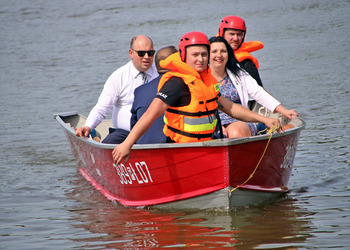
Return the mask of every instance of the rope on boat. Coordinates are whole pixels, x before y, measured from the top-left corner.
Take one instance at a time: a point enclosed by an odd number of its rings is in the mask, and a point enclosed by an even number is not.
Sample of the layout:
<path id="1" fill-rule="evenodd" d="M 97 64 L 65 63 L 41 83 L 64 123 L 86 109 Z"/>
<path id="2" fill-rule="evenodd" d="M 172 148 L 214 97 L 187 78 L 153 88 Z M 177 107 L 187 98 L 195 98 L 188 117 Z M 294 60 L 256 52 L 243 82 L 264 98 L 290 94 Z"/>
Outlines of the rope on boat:
<path id="1" fill-rule="evenodd" d="M 263 158 L 264 157 L 270 142 L 272 137 L 272 134 L 278 131 L 279 127 L 279 125 L 275 124 L 269 129 L 266 128 L 265 130 L 267 130 L 267 134 L 270 134 L 269 138 L 262 155 L 254 170 L 250 175 L 246 181 L 245 181 L 241 184 L 237 186 L 231 190 L 230 189 L 230 193 L 231 193 L 245 184 L 252 178 L 261 162 Z"/>
<path id="2" fill-rule="evenodd" d="M 267 131 L 267 134 L 271 134 L 277 132 L 279 128 L 280 127 L 276 124 L 274 125 L 270 128 L 271 129 L 265 128 L 265 129 L 258 132 L 259 135 L 266 131 Z"/>

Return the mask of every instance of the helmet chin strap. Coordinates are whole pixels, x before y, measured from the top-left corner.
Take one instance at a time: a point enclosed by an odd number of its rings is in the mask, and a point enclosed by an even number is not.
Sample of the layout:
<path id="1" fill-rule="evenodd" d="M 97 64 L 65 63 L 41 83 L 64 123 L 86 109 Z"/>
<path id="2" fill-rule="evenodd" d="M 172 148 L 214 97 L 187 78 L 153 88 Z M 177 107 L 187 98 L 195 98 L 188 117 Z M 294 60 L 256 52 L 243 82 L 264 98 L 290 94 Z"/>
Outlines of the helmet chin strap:
<path id="1" fill-rule="evenodd" d="M 243 38 L 241 43 L 238 47 L 237 49 L 239 49 L 242 45 L 244 41 L 244 38 Z"/>

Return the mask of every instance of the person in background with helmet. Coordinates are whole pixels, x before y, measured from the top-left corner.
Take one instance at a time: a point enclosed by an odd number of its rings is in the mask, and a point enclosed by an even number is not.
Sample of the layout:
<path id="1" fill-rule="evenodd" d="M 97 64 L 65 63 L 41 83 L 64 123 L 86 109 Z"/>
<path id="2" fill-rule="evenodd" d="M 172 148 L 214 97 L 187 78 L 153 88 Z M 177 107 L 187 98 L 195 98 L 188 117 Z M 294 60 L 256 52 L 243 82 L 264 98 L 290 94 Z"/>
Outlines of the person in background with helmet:
<path id="1" fill-rule="evenodd" d="M 171 70 L 164 74 L 159 83 L 157 96 L 155 97 L 150 106 L 133 128 L 126 139 L 112 151 L 112 155 L 115 163 L 118 164 L 123 160 L 128 161 L 132 145 L 147 131 L 157 117 L 165 113 L 165 123 L 163 131 L 168 138 L 167 142 L 185 143 L 188 142 L 199 142 L 213 139 L 217 123 L 217 118 L 216 116 L 218 108 L 233 117 L 240 120 L 265 123 L 268 128 L 277 125 L 281 129 L 281 125 L 278 119 L 264 117 L 245 108 L 238 104 L 234 104 L 227 99 L 220 95 L 217 81 L 212 75 L 208 65 L 209 57 L 210 44 L 206 35 L 201 32 L 195 31 L 184 34 L 181 39 L 179 45 L 179 52 L 173 54 L 159 63 L 161 67 Z"/>
<path id="2" fill-rule="evenodd" d="M 210 67 L 212 75 L 215 77 L 219 85 L 220 93 L 229 100 L 242 106 L 248 109 L 249 96 L 271 112 L 278 112 L 289 119 L 292 119 L 293 116 L 298 116 L 298 113 L 294 110 L 289 110 L 286 108 L 277 100 L 260 86 L 257 83 L 247 72 L 240 67 L 237 60 L 233 54 L 233 50 L 226 40 L 223 37 L 218 36 L 208 39 L 211 45 L 210 49 Z M 224 135 L 231 138 L 254 136 L 258 133 L 258 128 L 264 124 L 258 125 L 254 123 L 248 123 L 237 120 L 220 111 L 219 114 L 223 128 Z"/>
<path id="3" fill-rule="evenodd" d="M 261 86 L 263 86 L 258 70 L 259 70 L 259 64 L 257 59 L 251 55 L 251 51 L 252 52 L 262 49 L 264 46 L 262 42 L 258 41 L 252 41 L 246 42 L 244 41 L 247 30 L 245 22 L 241 17 L 235 16 L 225 16 L 222 20 L 219 26 L 218 36 L 225 38 L 232 48 L 235 56 L 239 62 L 242 68 L 250 74 L 257 82 Z"/>

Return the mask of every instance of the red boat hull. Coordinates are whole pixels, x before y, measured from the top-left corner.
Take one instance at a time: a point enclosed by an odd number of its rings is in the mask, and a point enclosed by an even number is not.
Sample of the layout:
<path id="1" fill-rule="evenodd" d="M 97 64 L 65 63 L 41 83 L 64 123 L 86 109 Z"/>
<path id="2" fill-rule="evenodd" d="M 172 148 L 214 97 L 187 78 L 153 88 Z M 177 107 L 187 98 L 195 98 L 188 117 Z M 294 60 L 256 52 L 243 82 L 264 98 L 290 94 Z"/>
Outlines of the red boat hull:
<path id="1" fill-rule="evenodd" d="M 112 157 L 112 151 L 115 146 L 98 143 L 90 139 L 83 139 L 74 135 L 74 130 L 65 125 L 65 132 L 70 143 L 80 171 L 85 178 L 97 189 L 110 200 L 114 200 L 126 206 L 147 206 L 174 202 L 216 193 L 221 190 L 226 190 L 228 200 L 234 193 L 233 189 L 248 190 L 269 193 L 283 193 L 288 191 L 288 182 L 290 176 L 301 129 L 296 129 L 291 133 L 280 134 L 272 136 L 271 141 L 268 135 L 235 140 L 218 140 L 205 143 L 149 145 L 134 146 L 129 161 L 118 166 L 114 164 Z M 59 119 L 72 121 L 65 117 L 59 115 Z"/>

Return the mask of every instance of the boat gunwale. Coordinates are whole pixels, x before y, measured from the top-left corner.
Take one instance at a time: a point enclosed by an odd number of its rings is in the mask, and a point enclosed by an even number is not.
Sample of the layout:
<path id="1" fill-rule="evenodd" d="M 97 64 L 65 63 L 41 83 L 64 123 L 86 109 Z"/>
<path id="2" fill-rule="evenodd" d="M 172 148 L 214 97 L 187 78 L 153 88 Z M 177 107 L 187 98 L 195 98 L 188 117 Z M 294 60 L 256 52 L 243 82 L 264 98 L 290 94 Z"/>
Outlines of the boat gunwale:
<path id="1" fill-rule="evenodd" d="M 201 142 L 181 143 L 170 143 L 148 144 L 134 144 L 131 149 L 134 150 L 157 149 L 178 148 L 204 147 L 222 147 L 229 146 L 251 142 L 255 141 L 266 140 L 271 136 L 271 138 L 276 138 L 296 133 L 301 130 L 305 128 L 306 124 L 302 119 L 298 118 L 301 122 L 301 125 L 290 129 L 284 132 L 283 134 L 279 132 L 277 133 L 273 133 L 272 136 L 270 134 L 258 135 L 249 137 L 239 138 L 232 138 L 216 139 L 208 141 Z M 64 129 L 68 133 L 75 136 L 75 129 L 69 126 L 63 121 L 62 117 L 77 116 L 81 118 L 86 118 L 77 112 L 65 112 L 61 113 L 54 114 L 54 117 Z M 114 149 L 118 144 L 105 144 L 94 140 L 90 138 L 86 138 L 76 136 L 76 139 L 83 141 L 95 147 L 105 149 Z"/>

